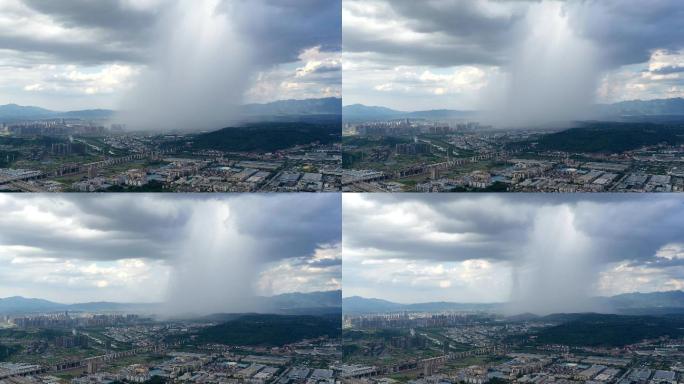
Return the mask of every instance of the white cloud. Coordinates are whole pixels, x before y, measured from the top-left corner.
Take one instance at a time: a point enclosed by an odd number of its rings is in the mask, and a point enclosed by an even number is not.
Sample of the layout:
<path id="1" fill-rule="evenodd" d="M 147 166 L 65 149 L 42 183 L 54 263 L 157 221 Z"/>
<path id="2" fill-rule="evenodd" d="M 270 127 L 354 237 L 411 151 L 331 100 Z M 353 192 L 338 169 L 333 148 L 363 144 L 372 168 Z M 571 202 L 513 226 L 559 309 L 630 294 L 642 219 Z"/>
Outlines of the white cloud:
<path id="1" fill-rule="evenodd" d="M 655 257 L 661 258 L 669 260 L 673 260 L 684 259 L 684 243 L 674 243 L 672 244 L 667 244 L 662 247 L 656 252 Z"/>
<path id="2" fill-rule="evenodd" d="M 501 291 L 507 291 L 510 287 L 510 280 L 506 273 L 507 269 L 505 263 L 494 263 L 481 259 L 458 262 L 430 262 L 426 260 L 373 258 L 367 255 L 362 259 L 348 258 L 348 253 L 345 248 L 343 268 L 344 283 L 343 290 L 344 297 L 362 295 L 387 299 L 398 302 L 409 303 L 430 301 L 493 302 L 502 300 Z"/>
<path id="3" fill-rule="evenodd" d="M 313 74 L 323 72 L 339 72 L 341 69 L 341 56 L 339 52 L 327 52 L 321 51 L 321 46 L 317 46 L 305 50 L 298 56 L 301 62 L 305 63 L 304 66 L 296 69 L 295 77 L 303 77 L 310 76 Z"/>
<path id="4" fill-rule="evenodd" d="M 261 295 L 272 295 L 293 292 L 308 292 L 334 290 L 342 289 L 341 269 L 340 264 L 342 263 L 341 256 L 341 244 L 319 246 L 311 257 L 295 262 L 288 260 L 282 261 L 270 266 L 261 273 L 257 285 Z"/>
<path id="5" fill-rule="evenodd" d="M 297 62 L 277 65 L 271 68 L 257 72 L 252 85 L 247 91 L 246 97 L 249 102 L 263 103 L 281 99 L 299 99 L 329 97 L 341 97 L 341 78 L 342 74 L 341 53 L 333 51 L 322 51 L 320 45 L 303 50 L 299 55 Z"/>
<path id="6" fill-rule="evenodd" d="M 54 92 L 60 92 L 64 94 L 83 94 L 87 95 L 104 94 L 109 94 L 130 89 L 136 76 L 140 73 L 140 68 L 129 65 L 112 64 L 93 70 L 85 71 L 78 67 L 73 65 L 63 66 L 51 66 L 43 67 L 44 71 L 43 73 L 34 72 L 34 75 L 40 75 L 41 82 L 33 83 L 24 86 L 24 91 L 37 92 L 41 92 L 45 91 Z"/>
<path id="7" fill-rule="evenodd" d="M 401 110 L 413 110 L 443 108 L 453 109 L 457 108 L 474 109 L 481 106 L 481 94 L 486 88 L 499 81 L 501 77 L 500 68 L 493 66 L 476 66 L 470 65 L 439 68 L 422 65 L 382 65 L 363 54 L 345 53 L 343 54 L 344 68 L 343 92 L 345 105 L 357 103 L 386 106 Z"/>
<path id="8" fill-rule="evenodd" d="M 601 80 L 597 93 L 598 99 L 602 102 L 615 102 L 639 99 L 644 100 L 662 98 L 684 97 L 684 50 L 673 52 L 660 49 L 653 52 L 648 62 L 640 64 L 624 66 L 607 72 Z"/>
<path id="9" fill-rule="evenodd" d="M 85 262 L 81 260 L 58 257 L 49 258 L 43 257 L 8 257 L 4 251 L 0 256 L 0 262 L 12 264 L 10 270 L 0 274 L 2 281 L 0 285 L 0 296 L 21 295 L 68 303 L 82 301 L 154 302 L 162 300 L 168 281 L 170 266 L 160 261 L 136 259 L 101 262 Z M 41 253 L 39 249 L 34 253 Z"/>
<path id="10" fill-rule="evenodd" d="M 73 65 L 55 64 L 27 65 L 15 61 L 10 57 L 4 66 L 0 58 L 0 103 L 16 103 L 24 105 L 33 105 L 60 110 L 73 110 L 91 107 L 114 108 L 117 100 L 134 85 L 143 66 L 131 64 L 113 64 L 91 67 Z"/>
<path id="11" fill-rule="evenodd" d="M 679 290 L 684 289 L 684 271 L 681 266 L 667 267 L 663 267 L 643 265 L 632 265 L 627 262 L 621 262 L 607 269 L 601 273 L 598 283 L 598 294 L 608 296 L 625 293 L 636 292 L 651 292 L 658 291 Z"/>

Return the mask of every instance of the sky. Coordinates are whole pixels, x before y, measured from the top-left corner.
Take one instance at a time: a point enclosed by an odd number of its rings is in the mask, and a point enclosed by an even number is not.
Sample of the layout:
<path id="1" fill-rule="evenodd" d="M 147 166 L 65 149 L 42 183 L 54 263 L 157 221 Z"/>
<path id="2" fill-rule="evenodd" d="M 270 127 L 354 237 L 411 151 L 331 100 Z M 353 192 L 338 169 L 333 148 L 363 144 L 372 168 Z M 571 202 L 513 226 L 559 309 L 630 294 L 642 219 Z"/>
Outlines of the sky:
<path id="1" fill-rule="evenodd" d="M 162 100 L 160 106 L 172 110 L 172 101 L 189 103 L 195 100 L 195 108 L 207 103 L 214 108 L 244 102 L 266 102 L 280 99 L 340 96 L 341 70 L 341 6 L 339 1 L 297 0 L 200 0 L 189 2 L 178 0 L 80 0 L 58 1 L 26 0 L 0 0 L 0 104 L 12 103 L 38 106 L 58 110 L 75 110 L 97 108 L 121 109 L 141 100 L 151 93 Z M 223 104 L 211 104 L 218 97 Z M 171 96 L 177 99 L 162 102 Z"/>
<path id="2" fill-rule="evenodd" d="M 446 108 L 450 109 L 523 110 L 544 104 L 562 105 L 563 110 L 570 114 L 592 102 L 610 103 L 624 100 L 684 97 L 684 3 L 677 0 L 657 0 L 646 3 L 636 0 L 589 0 L 566 2 L 549 0 L 533 1 L 457 0 L 343 0 L 343 82 L 344 104 L 379 105 L 406 111 Z"/>
<path id="3" fill-rule="evenodd" d="M 134 302 L 167 302 L 173 309 L 212 312 L 240 308 L 251 296 L 341 289 L 341 200 L 339 195 L 269 195 L 251 194 L 215 196 L 202 194 L 161 196 L 157 194 L 57 195 L 0 195 L 0 283 L 0 297 L 19 296 L 41 298 L 63 303 L 98 301 Z"/>
<path id="4" fill-rule="evenodd" d="M 530 195 L 462 194 L 458 195 L 408 194 L 397 195 L 345 194 L 343 198 L 343 297 L 358 296 L 384 299 L 402 303 L 437 301 L 468 302 L 512 302 L 527 306 L 524 310 L 535 311 L 529 306 L 544 306 L 543 312 L 585 310 L 583 306 L 590 297 L 615 295 L 620 293 L 676 290 L 684 288 L 684 198 L 678 195 Z"/>

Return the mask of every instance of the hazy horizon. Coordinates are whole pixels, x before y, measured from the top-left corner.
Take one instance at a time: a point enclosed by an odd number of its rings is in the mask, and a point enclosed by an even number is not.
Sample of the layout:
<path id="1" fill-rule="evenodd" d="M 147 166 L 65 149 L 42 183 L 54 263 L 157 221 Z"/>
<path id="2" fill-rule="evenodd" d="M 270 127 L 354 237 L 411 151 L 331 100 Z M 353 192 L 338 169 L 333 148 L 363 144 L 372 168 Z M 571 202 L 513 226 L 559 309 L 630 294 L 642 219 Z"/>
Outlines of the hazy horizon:
<path id="1" fill-rule="evenodd" d="M 76 304 L 82 304 L 102 302 L 109 302 L 111 301 L 97 301 L 75 302 L 61 302 L 57 301 L 49 300 L 39 297 L 27 297 L 19 295 L 12 296 L 8 296 L 0 297 L 0 300 L 14 298 L 20 298 L 32 300 L 33 299 L 40 300 L 44 300 L 52 302 L 59 304 L 71 305 Z M 323 293 L 341 291 L 341 289 L 329 289 L 331 290 L 317 291 L 291 291 L 268 295 L 260 295 L 259 297 L 269 298 L 283 295 L 298 294 L 304 294 Z M 163 301 L 155 302 L 142 302 L 144 301 L 126 302 L 112 301 L 110 303 L 123 304 L 135 304 L 137 305 L 148 304 L 152 305 L 163 304 Z"/>
<path id="2" fill-rule="evenodd" d="M 280 102 L 287 101 L 298 101 L 317 100 L 329 98 L 340 99 L 341 101 L 341 98 L 333 96 L 328 97 L 317 97 L 297 99 L 281 99 L 260 103 L 244 103 L 239 106 L 258 105 L 263 105 Z M 7 103 L 5 104 L 1 104 L 0 106 L 12 105 L 16 105 L 22 107 L 33 107 L 44 108 L 39 105 L 23 105 L 15 103 Z M 69 112 L 75 110 L 67 110 L 61 109 L 63 110 L 53 110 L 56 112 Z M 105 108 L 104 110 L 111 110 Z M 49 109 L 48 107 L 43 109 Z M 95 109 L 101 109 L 100 107 Z M 112 110 L 112 111 L 116 112 L 116 110 Z"/>
<path id="3" fill-rule="evenodd" d="M 379 297 L 368 297 L 359 295 L 345 296 L 343 293 L 342 300 L 358 297 L 363 299 L 382 300 L 403 305 L 407 305 L 431 303 L 440 302 L 460 304 L 475 304 L 494 305 L 498 304 L 505 305 L 510 303 L 510 301 L 446 301 L 442 300 L 438 301 L 410 301 L 410 302 L 399 300 L 390 300 Z M 615 295 L 605 296 L 592 296 L 592 298 L 606 298 L 623 295 L 636 294 L 668 293 L 669 292 L 684 292 L 684 289 L 661 289 L 663 290 L 641 291 L 623 292 Z"/>
<path id="4" fill-rule="evenodd" d="M 625 102 L 652 101 L 661 100 L 684 99 L 684 96 L 679 96 L 675 97 L 663 98 L 643 99 L 639 99 L 625 100 L 614 103 L 597 103 L 594 105 L 607 105 Z M 369 105 L 360 103 L 348 104 L 343 103 L 343 107 L 346 107 L 358 105 L 362 105 L 366 107 L 372 107 L 387 108 L 395 110 L 395 109 L 387 107 L 383 105 Z M 409 113 L 413 112 L 435 110 L 442 110 L 442 108 L 431 108 L 433 109 L 421 110 L 396 110 L 396 111 Z M 461 111 L 481 112 L 477 110 L 463 110 Z M 457 109 L 446 109 L 449 110 L 459 110 Z"/>

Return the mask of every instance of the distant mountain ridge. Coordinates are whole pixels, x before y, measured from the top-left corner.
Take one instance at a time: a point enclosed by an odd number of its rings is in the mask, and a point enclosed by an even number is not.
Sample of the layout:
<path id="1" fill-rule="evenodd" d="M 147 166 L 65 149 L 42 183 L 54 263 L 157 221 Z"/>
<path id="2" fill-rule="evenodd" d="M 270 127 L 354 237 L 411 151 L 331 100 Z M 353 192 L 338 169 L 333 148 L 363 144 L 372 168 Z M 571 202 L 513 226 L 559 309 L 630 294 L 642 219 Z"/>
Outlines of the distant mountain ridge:
<path id="1" fill-rule="evenodd" d="M 358 296 L 343 298 L 343 311 L 346 313 L 373 313 L 403 311 L 433 312 L 446 311 L 484 311 L 501 309 L 504 303 L 476 303 L 438 302 L 430 302 L 406 304 L 397 303 L 386 300 L 373 298 L 365 298 Z"/>
<path id="2" fill-rule="evenodd" d="M 406 118 L 421 119 L 447 119 L 470 118 L 478 116 L 478 111 L 444 109 L 417 111 L 402 111 L 380 106 L 369 106 L 361 104 L 342 106 L 342 99 L 335 97 L 325 98 L 295 99 L 282 100 L 266 103 L 252 103 L 243 105 L 243 111 L 247 118 L 261 117 L 284 117 L 330 115 L 342 115 L 345 121 L 365 121 Z M 637 100 L 624 101 L 611 104 L 597 104 L 590 114 L 592 118 L 608 118 L 642 116 L 684 116 L 684 98 L 671 98 L 669 99 Z M 91 119 L 110 119 L 117 111 L 106 109 L 90 109 L 70 111 L 56 111 L 35 106 L 23 106 L 15 104 L 0 105 L 0 122 L 10 123 L 19 121 L 58 118 Z"/>
<path id="3" fill-rule="evenodd" d="M 265 298 L 269 305 L 275 309 L 309 308 L 332 307 L 340 308 L 342 304 L 342 290 L 335 290 L 333 291 L 320 291 L 305 293 L 296 292 L 292 293 L 287 293 Z"/>
<path id="4" fill-rule="evenodd" d="M 47 300 L 35 298 L 26 298 L 19 296 L 4 298 L 0 298 L 0 313 L 28 313 L 41 312 L 64 311 L 137 311 L 143 308 L 160 305 L 157 303 L 130 303 L 100 302 L 92 302 L 69 304 L 58 303 Z"/>
<path id="5" fill-rule="evenodd" d="M 19 296 L 12 296 L 14 297 L 0 298 L 0 313 L 16 311 L 28 311 L 59 310 L 63 308 L 64 304 L 57 303 L 42 299 L 32 298 L 26 298 Z"/>
<path id="6" fill-rule="evenodd" d="M 63 112 L 61 111 L 56 111 L 34 106 L 23 106 L 15 104 L 8 104 L 4 105 L 0 105 L 0 122 L 13 122 L 29 120 L 52 119 L 60 118 L 83 119 L 107 119 L 113 116 L 115 111 L 104 109 L 93 109 L 70 111 Z"/>
<path id="7" fill-rule="evenodd" d="M 609 119 L 633 117 L 678 116 L 684 116 L 684 98 L 678 98 L 622 101 L 610 104 L 596 104 L 591 111 L 587 111 L 587 116 L 577 118 L 579 119 Z M 443 109 L 410 112 L 396 110 L 381 106 L 369 106 L 361 104 L 343 106 L 343 119 L 348 122 L 368 121 L 407 118 L 424 119 L 448 119 L 476 117 L 479 112 L 475 111 Z"/>
<path id="8" fill-rule="evenodd" d="M 296 99 L 280 100 L 262 104 L 252 103 L 243 106 L 243 112 L 246 118 L 254 118 L 263 117 L 271 119 L 276 119 L 286 117 L 302 117 L 313 116 L 342 115 L 342 99 L 334 97 L 326 98 Z M 56 111 L 35 106 L 23 106 L 15 104 L 0 105 L 0 122 L 8 123 L 21 121 L 63 118 L 74 119 L 108 119 L 113 117 L 118 111 L 106 109 L 91 109 L 71 111 Z"/>
<path id="9" fill-rule="evenodd" d="M 342 99 L 334 97 L 327 98 L 299 99 L 280 100 L 272 102 L 260 104 L 247 104 L 243 106 L 243 112 L 249 116 L 295 116 L 318 115 L 342 115 Z"/>
<path id="10" fill-rule="evenodd" d="M 615 308 L 627 311 L 631 310 L 649 308 L 655 309 L 660 308 L 684 308 L 684 291 L 679 290 L 645 293 L 636 292 L 621 294 L 609 297 L 596 298 L 599 302 L 603 302 Z"/>
<path id="11" fill-rule="evenodd" d="M 443 109 L 416 111 L 411 112 L 395 110 L 390 108 L 379 106 L 368 106 L 361 104 L 354 104 L 342 107 L 343 120 L 348 122 L 359 121 L 365 121 L 395 119 L 409 118 L 418 119 L 456 119 L 470 117 L 474 116 L 478 112 L 457 110 Z"/>
<path id="12" fill-rule="evenodd" d="M 43 312 L 73 311 L 130 312 L 154 312 L 162 307 L 163 303 L 138 303 L 94 302 L 68 304 L 58 303 L 42 299 L 14 296 L 6 298 L 0 298 L 0 314 L 34 313 Z M 328 291 L 304 293 L 289 293 L 266 297 L 257 297 L 264 311 L 274 313 L 306 313 L 310 312 L 321 313 L 340 311 L 342 303 L 340 290 Z"/>
<path id="13" fill-rule="evenodd" d="M 354 104 L 343 107 L 343 116 L 345 120 L 350 119 L 361 119 L 365 118 L 368 119 L 397 118 L 402 114 L 407 113 L 405 112 L 396 110 L 385 107 L 377 106 L 368 106 L 361 104 Z"/>
<path id="14" fill-rule="evenodd" d="M 622 116 L 652 116 L 675 115 L 684 115 L 684 98 L 678 97 L 678 98 L 643 100 L 632 100 L 619 102 L 611 104 L 602 104 L 598 105 L 599 112 L 605 115 Z"/>
<path id="15" fill-rule="evenodd" d="M 598 308 L 605 308 L 607 313 L 636 314 L 684 313 L 684 290 L 643 293 L 638 292 L 621 294 L 608 297 L 595 297 L 591 299 Z M 432 312 L 447 311 L 490 311 L 495 312 L 504 310 L 507 303 L 468 303 L 446 302 L 431 302 L 407 304 L 402 304 L 380 299 L 353 296 L 342 299 L 344 313 L 375 313 L 405 311 Z M 532 314 L 522 314 L 516 316 L 521 317 L 536 316 Z"/>

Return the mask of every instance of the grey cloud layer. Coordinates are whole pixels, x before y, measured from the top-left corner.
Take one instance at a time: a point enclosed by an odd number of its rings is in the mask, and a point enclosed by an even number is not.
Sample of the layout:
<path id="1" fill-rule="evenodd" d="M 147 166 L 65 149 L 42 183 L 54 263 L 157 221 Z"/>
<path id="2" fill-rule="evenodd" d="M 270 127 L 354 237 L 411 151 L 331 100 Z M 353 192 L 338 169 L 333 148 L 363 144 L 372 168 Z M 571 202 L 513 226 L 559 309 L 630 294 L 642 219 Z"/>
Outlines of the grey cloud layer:
<path id="1" fill-rule="evenodd" d="M 597 251 L 597 264 L 628 260 L 634 264 L 658 263 L 681 264 L 681 260 L 664 261 L 654 257 L 657 251 L 667 244 L 684 242 L 681 229 L 684 224 L 684 200 L 676 196 L 602 196 L 598 197 L 570 196 L 477 196 L 414 196 L 399 197 L 371 196 L 363 199 L 373 207 L 360 207 L 344 202 L 344 246 L 355 249 L 374 249 L 376 257 L 442 261 L 461 261 L 473 259 L 511 261 L 521 257 L 522 247 L 529 239 L 539 211 L 543 208 L 557 209 L 567 205 L 574 214 L 574 227 L 589 238 Z M 415 217 L 410 222 L 392 221 L 386 213 L 399 212 Z"/>
<path id="2" fill-rule="evenodd" d="M 363 29 L 349 28 L 344 29 L 344 51 L 355 52 L 367 52 L 379 54 L 374 58 L 409 64 L 423 64 L 441 66 L 478 63 L 487 64 L 500 64 L 504 59 L 505 51 L 510 40 L 511 31 L 515 29 L 522 14 L 517 10 L 507 15 L 487 15 L 478 7 L 479 2 L 467 1 L 448 2 L 440 1 L 432 1 L 420 2 L 399 0 L 386 2 L 381 0 L 374 3 L 383 5 L 393 13 L 373 15 L 379 19 L 394 18 L 408 30 L 428 36 L 430 40 L 423 44 L 408 45 L 391 36 L 373 34 Z"/>
<path id="3" fill-rule="evenodd" d="M 89 40 L 76 42 L 64 37 L 46 38 L 38 34 L 24 34 L 20 36 L 0 36 L 0 48 L 29 52 L 39 52 L 49 54 L 58 60 L 71 63 L 98 64 L 111 61 L 116 61 L 140 63 L 147 60 L 146 50 L 151 40 L 151 35 L 159 13 L 155 10 L 134 8 L 119 0 L 104 0 L 95 2 L 84 0 L 57 2 L 34 0 L 27 0 L 23 2 L 34 14 L 28 14 L 23 10 L 17 11 L 17 15 L 32 17 L 39 15 L 47 17 L 60 27 L 80 33 L 82 37 L 88 36 Z"/>
<path id="4" fill-rule="evenodd" d="M 395 63 L 449 66 L 466 64 L 503 65 L 508 64 L 515 54 L 513 49 L 524 39 L 526 30 L 525 20 L 530 8 L 536 5 L 539 1 L 521 1 L 513 2 L 456 0 L 450 1 L 436 0 L 419 2 L 407 0 L 379 0 L 371 2 L 344 0 L 350 13 L 381 19 L 390 18 L 407 30 L 421 35 L 428 43 L 411 45 L 402 42 L 394 36 L 377 35 L 363 28 L 344 26 L 344 51 L 373 54 L 375 60 Z M 572 26 L 582 36 L 596 43 L 601 49 L 602 58 L 607 65 L 614 66 L 646 62 L 654 49 L 678 50 L 684 47 L 684 29 L 682 23 L 684 12 L 681 2 L 674 0 L 658 0 L 646 4 L 636 0 L 619 1 L 615 0 L 599 1 L 588 0 L 565 3 L 564 7 Z M 390 10 L 391 14 L 373 14 L 364 9 L 363 4 L 375 4 Z"/>
<path id="5" fill-rule="evenodd" d="M 638 63 L 647 61 L 654 49 L 678 50 L 684 46 L 684 6 L 679 0 L 659 0 L 646 2 L 635 0 L 593 0 L 580 2 L 574 7 L 568 8 L 571 15 L 570 20 L 579 32 L 591 40 L 597 41 L 600 47 L 605 50 L 605 54 L 610 65 L 621 65 Z"/>
<path id="6" fill-rule="evenodd" d="M 239 23 L 238 30 L 259 45 L 257 52 L 257 62 L 269 64 L 293 62 L 297 60 L 298 54 L 304 49 L 314 46 L 320 46 L 323 51 L 337 51 L 341 50 L 342 33 L 341 0 L 260 0 L 258 1 L 223 1 L 224 9 L 228 9 Z"/>
<path id="7" fill-rule="evenodd" d="M 0 199 L 0 205 L 3 215 L 0 219 L 0 245 L 38 248 L 42 250 L 36 257 L 52 257 L 90 261 L 139 258 L 169 260 L 177 257 L 178 249 L 186 239 L 186 227 L 198 204 L 209 201 L 223 202 L 231 208 L 231 219 L 242 234 L 255 240 L 259 245 L 258 253 L 268 262 L 291 258 L 310 257 L 321 244 L 335 244 L 340 242 L 340 202 L 337 196 L 308 197 L 290 196 L 195 197 L 191 196 L 175 197 L 151 196 L 99 196 L 95 197 L 62 195 L 46 197 L 23 196 Z"/>
<path id="8" fill-rule="evenodd" d="M 48 54 L 59 60 L 71 63 L 96 64 L 113 61 L 137 63 L 146 63 L 150 59 L 149 50 L 157 38 L 155 28 L 168 10 L 174 8 L 175 0 L 159 2 L 146 6 L 135 1 L 119 0 L 91 1 L 87 0 L 57 1 L 23 0 L 23 4 L 36 14 L 50 19 L 57 25 L 90 39 L 76 42 L 66 38 L 47 38 L 37 34 L 10 35 L 0 36 L 0 49 L 8 49 L 26 52 L 39 52 Z M 296 61 L 300 51 L 306 48 L 319 45 L 326 50 L 339 50 L 341 38 L 340 1 L 285 1 L 259 0 L 253 1 L 223 0 L 217 2 L 217 12 L 229 12 L 235 23 L 238 33 L 257 48 L 256 63 L 266 66 Z M 17 17 L 26 16 L 27 10 L 22 8 L 14 11 Z"/>

